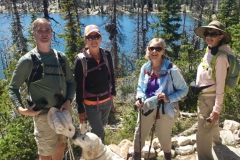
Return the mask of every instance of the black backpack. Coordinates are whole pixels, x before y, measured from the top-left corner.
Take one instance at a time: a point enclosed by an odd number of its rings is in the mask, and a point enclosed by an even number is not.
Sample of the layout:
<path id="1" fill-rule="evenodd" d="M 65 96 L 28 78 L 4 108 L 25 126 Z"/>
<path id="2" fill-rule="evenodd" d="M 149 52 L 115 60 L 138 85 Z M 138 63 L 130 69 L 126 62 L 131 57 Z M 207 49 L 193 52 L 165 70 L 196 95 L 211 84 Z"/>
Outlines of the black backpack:
<path id="1" fill-rule="evenodd" d="M 65 76 L 66 74 L 66 65 L 65 61 L 63 57 L 60 53 L 55 50 L 53 50 L 59 62 L 60 66 L 58 65 L 46 65 L 43 63 L 42 62 L 38 56 L 32 52 L 30 53 L 32 61 L 32 69 L 28 77 L 27 83 L 28 89 L 28 95 L 26 99 L 28 106 L 32 106 L 34 103 L 37 105 L 32 109 L 36 111 L 44 109 L 44 107 L 48 104 L 46 100 L 45 99 L 41 99 L 39 102 L 32 102 L 32 99 L 29 92 L 29 87 L 31 83 L 31 82 L 35 82 L 40 80 L 42 79 L 44 75 L 52 75 Z M 62 73 L 57 74 L 53 73 L 44 73 L 44 69 L 43 68 L 44 66 L 53 67 L 60 67 L 62 72 Z M 63 96 L 61 95 L 56 94 L 54 97 L 58 103 L 55 107 L 56 107 L 60 108 L 64 100 Z"/>
<path id="2" fill-rule="evenodd" d="M 106 55 L 108 54 L 107 51 L 101 48 L 100 49 L 100 50 L 102 54 L 104 61 L 104 62 L 95 67 L 91 68 L 93 69 L 88 69 L 87 66 L 86 54 L 88 54 L 84 51 L 85 52 L 80 52 L 77 56 L 81 61 L 83 69 L 83 76 L 84 74 L 83 81 L 83 85 L 82 83 L 83 89 L 83 98 L 86 98 L 86 95 L 87 93 L 85 89 L 85 80 L 88 72 L 90 72 L 97 69 L 103 65 L 106 65 L 108 69 L 109 79 L 110 84 L 112 82 L 112 78 L 109 65 L 108 60 Z M 112 85 L 110 85 L 109 88 L 109 94 L 111 91 Z M 96 96 L 99 94 L 95 94 Z"/>
<path id="3" fill-rule="evenodd" d="M 42 79 L 44 75 L 56 75 L 65 76 L 66 74 L 66 65 L 65 61 L 63 57 L 60 53 L 55 50 L 54 49 L 54 53 L 57 54 L 58 59 L 60 66 L 56 65 L 47 65 L 43 64 L 39 57 L 35 54 L 33 52 L 29 53 L 31 54 L 32 63 L 33 63 L 32 69 L 29 75 L 28 80 L 28 87 L 32 81 L 33 82 L 34 82 Z M 62 73 L 57 74 L 53 73 L 44 73 L 43 66 L 54 67 L 61 67 Z"/>

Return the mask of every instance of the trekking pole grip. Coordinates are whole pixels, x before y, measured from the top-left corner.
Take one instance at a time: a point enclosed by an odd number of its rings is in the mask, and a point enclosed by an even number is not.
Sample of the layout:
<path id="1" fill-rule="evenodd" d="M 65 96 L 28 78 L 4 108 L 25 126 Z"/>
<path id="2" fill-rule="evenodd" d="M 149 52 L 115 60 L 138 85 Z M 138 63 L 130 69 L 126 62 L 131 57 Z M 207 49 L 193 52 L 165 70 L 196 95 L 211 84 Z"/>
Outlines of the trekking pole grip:
<path id="1" fill-rule="evenodd" d="M 162 114 L 165 114 L 164 105 L 164 100 L 162 98 L 159 103 L 161 103 L 158 105 L 161 105 L 162 109 Z"/>
<path id="2" fill-rule="evenodd" d="M 138 100 L 141 105 L 142 101 L 142 98 L 140 97 L 136 99 Z M 137 110 L 137 106 L 135 104 L 134 106 L 134 110 Z"/>

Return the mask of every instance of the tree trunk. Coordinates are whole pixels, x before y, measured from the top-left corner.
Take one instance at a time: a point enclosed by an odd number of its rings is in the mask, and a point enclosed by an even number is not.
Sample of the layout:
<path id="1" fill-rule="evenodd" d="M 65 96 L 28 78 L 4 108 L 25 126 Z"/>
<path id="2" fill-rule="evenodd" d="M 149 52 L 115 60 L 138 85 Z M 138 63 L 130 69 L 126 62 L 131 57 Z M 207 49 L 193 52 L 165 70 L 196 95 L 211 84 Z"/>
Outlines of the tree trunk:
<path id="1" fill-rule="evenodd" d="M 206 5 L 206 0 L 197 0 L 195 1 L 196 5 L 196 10 L 199 11 L 197 19 L 197 27 L 200 27 L 202 24 L 202 17 L 204 9 L 205 3 Z M 198 41 L 195 43 L 194 50 L 195 50 L 199 49 L 200 45 L 200 41 Z"/>
<path id="2" fill-rule="evenodd" d="M 118 33 L 114 32 L 115 35 L 114 36 L 113 46 L 114 62 L 114 71 L 116 76 L 114 77 L 119 77 L 118 72 L 118 51 L 117 38 L 117 34 Z M 117 23 L 117 19 L 116 16 L 117 12 L 116 7 L 116 0 L 114 0 L 114 5 L 113 3 L 114 7 L 113 19 L 114 29 L 118 30 L 117 29 L 117 25 L 116 27 Z"/>
<path id="3" fill-rule="evenodd" d="M 142 23 L 141 21 L 142 25 L 142 48 L 141 52 L 142 58 L 145 54 L 146 40 L 146 35 L 148 28 L 148 6 L 144 12 L 144 1 L 142 0 L 142 16 L 141 14 L 142 18 Z"/>
<path id="4" fill-rule="evenodd" d="M 77 20 L 77 23 L 78 27 L 81 28 L 80 22 L 80 18 L 78 12 L 78 5 L 76 1 L 77 0 L 74 0 L 75 11 Z M 81 37 L 81 29 L 80 29 L 79 30 L 79 34 Z"/>
<path id="5" fill-rule="evenodd" d="M 48 9 L 49 4 L 48 0 L 43 0 L 44 14 L 44 18 L 45 18 L 49 20 L 49 16 Z"/>
<path id="6" fill-rule="evenodd" d="M 137 9 L 137 57 L 139 60 L 140 56 L 140 49 L 139 51 L 140 45 L 140 37 L 139 39 L 140 35 L 139 37 L 140 33 L 140 27 L 139 24 L 140 26 L 139 18 L 140 20 L 139 6 Z"/>
<path id="7" fill-rule="evenodd" d="M 145 46 L 144 42 L 145 42 L 144 26 L 144 4 L 143 0 L 141 0 L 141 27 L 142 41 L 141 52 L 141 56 L 144 56 L 145 54 L 144 48 Z"/>
<path id="8" fill-rule="evenodd" d="M 27 45 L 26 45 L 24 37 L 22 32 L 22 28 L 20 20 L 20 18 L 17 7 L 16 2 L 16 0 L 12 0 L 13 8 L 13 13 L 15 17 L 15 21 L 17 33 L 19 40 L 20 43 L 18 44 L 16 44 L 19 50 L 21 55 L 24 55 L 27 51 Z"/>

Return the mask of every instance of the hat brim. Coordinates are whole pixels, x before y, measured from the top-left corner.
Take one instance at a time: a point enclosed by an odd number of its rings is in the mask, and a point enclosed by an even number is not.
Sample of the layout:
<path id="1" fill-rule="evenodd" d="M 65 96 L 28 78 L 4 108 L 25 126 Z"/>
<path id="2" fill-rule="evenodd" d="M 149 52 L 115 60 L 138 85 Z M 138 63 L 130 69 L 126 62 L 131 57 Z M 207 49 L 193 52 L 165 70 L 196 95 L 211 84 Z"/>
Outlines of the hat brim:
<path id="1" fill-rule="evenodd" d="M 229 33 L 225 32 L 225 31 L 218 28 L 214 26 L 203 26 L 196 28 L 194 31 L 198 36 L 205 39 L 204 35 L 204 31 L 208 28 L 215 29 L 221 31 L 224 36 L 225 41 L 226 43 L 231 41 L 231 37 Z"/>
<path id="2" fill-rule="evenodd" d="M 84 36 L 88 36 L 90 33 L 94 33 L 94 32 L 100 35 L 102 34 L 98 31 L 92 31 L 90 32 Z"/>
<path id="3" fill-rule="evenodd" d="M 52 122 L 51 118 L 55 113 L 56 115 L 61 122 L 61 123 L 65 128 L 62 132 L 61 134 L 66 136 L 69 137 L 73 137 L 73 136 L 75 133 L 75 127 L 73 125 L 72 121 L 72 117 L 70 113 L 66 110 L 63 110 L 61 113 L 60 110 L 54 107 L 53 107 L 48 111 L 47 120 L 47 121 L 51 129 L 52 128 L 56 133 L 56 129 L 53 122 Z"/>
<path id="4" fill-rule="evenodd" d="M 56 113 L 56 112 L 60 112 L 60 110 L 54 107 L 51 107 L 49 111 L 48 110 L 47 120 L 50 127 L 51 128 L 54 130 L 54 128 L 53 124 L 51 120 L 52 115 Z"/>

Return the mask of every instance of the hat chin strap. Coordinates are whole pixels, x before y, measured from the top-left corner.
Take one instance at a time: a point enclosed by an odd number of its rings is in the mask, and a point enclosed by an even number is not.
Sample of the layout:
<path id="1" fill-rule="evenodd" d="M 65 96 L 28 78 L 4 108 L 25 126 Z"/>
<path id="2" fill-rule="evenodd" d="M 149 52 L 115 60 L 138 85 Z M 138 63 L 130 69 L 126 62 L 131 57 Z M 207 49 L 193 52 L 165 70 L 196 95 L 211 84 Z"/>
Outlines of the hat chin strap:
<path id="1" fill-rule="evenodd" d="M 208 46 L 209 49 L 211 49 L 211 53 L 212 55 L 216 55 L 218 51 L 218 48 L 223 44 L 219 43 L 218 44 L 218 45 L 214 47 L 212 47 Z"/>

